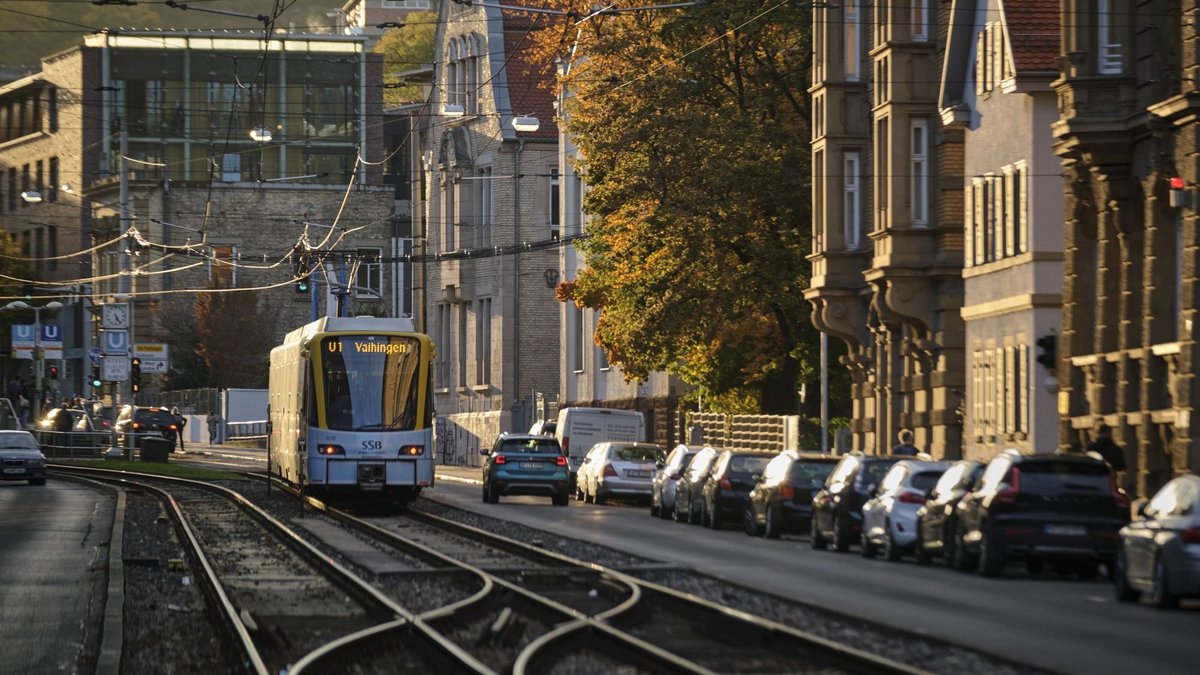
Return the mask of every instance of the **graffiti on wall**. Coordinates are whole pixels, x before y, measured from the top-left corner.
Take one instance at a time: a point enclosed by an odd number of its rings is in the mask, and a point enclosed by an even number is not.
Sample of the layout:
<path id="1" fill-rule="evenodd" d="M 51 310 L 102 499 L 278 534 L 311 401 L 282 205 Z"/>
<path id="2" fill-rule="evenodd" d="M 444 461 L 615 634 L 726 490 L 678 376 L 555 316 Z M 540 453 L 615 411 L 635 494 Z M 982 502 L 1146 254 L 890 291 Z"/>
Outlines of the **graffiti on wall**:
<path id="1" fill-rule="evenodd" d="M 491 445 L 499 431 L 504 413 L 490 411 L 482 413 L 466 413 L 441 416 L 436 417 L 434 428 L 436 460 L 439 464 L 447 466 L 476 467 L 481 465 L 480 449 Z"/>

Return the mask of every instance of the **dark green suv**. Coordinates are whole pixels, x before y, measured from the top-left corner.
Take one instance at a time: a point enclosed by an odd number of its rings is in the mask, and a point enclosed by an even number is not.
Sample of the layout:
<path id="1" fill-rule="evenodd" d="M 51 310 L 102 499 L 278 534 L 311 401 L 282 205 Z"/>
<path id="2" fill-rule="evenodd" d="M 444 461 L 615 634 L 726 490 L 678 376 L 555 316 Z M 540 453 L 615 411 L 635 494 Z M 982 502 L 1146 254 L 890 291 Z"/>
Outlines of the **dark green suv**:
<path id="1" fill-rule="evenodd" d="M 567 459 L 555 437 L 547 436 L 502 433 L 490 449 L 480 450 L 481 454 L 487 457 L 483 466 L 483 479 L 482 500 L 487 503 L 498 503 L 500 496 L 529 495 L 551 496 L 554 505 L 564 506 L 568 505 L 570 480 Z"/>

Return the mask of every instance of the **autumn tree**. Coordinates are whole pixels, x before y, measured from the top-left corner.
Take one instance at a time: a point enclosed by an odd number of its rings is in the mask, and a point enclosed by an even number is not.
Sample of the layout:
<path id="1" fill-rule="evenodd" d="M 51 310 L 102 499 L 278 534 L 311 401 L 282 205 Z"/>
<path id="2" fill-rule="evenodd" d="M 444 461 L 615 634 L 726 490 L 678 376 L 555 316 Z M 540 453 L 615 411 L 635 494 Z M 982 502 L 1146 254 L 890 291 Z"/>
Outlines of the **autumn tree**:
<path id="1" fill-rule="evenodd" d="M 817 337 L 803 292 L 810 282 L 807 255 L 811 250 L 808 80 L 811 16 L 790 3 L 733 0 L 684 9 L 594 16 L 574 31 L 541 30 L 539 48 L 552 51 L 574 43 L 578 48 L 569 73 L 560 84 L 573 94 L 566 99 L 564 124 L 581 152 L 580 168 L 588 186 L 583 208 L 592 217 L 580 246 L 587 261 L 570 294 L 575 303 L 601 311 L 595 339 L 628 377 L 640 379 L 657 370 L 671 372 L 717 396 L 751 389 L 764 413 L 795 413 L 797 386 L 814 372 Z"/>
<path id="2" fill-rule="evenodd" d="M 425 96 L 420 86 L 415 84 L 405 84 L 399 74 L 432 65 L 434 60 L 434 42 L 438 18 L 435 12 L 415 12 L 408 15 L 402 27 L 387 30 L 372 51 L 382 54 L 384 58 L 385 105 L 392 106 L 422 101 Z"/>
<path id="3" fill-rule="evenodd" d="M 209 291 L 197 295 L 195 303 L 196 353 L 207 366 L 213 387 L 265 388 L 267 384 L 269 368 L 269 353 L 274 344 L 279 312 L 264 294 L 247 290 L 214 288 Z"/>

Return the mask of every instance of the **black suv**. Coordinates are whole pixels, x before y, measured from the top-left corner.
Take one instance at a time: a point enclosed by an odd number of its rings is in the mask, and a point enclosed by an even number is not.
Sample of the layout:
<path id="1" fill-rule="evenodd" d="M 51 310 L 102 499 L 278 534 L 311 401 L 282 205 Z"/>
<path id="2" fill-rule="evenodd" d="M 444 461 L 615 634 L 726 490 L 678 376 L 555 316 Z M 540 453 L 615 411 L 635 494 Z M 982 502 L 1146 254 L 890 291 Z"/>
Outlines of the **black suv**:
<path id="1" fill-rule="evenodd" d="M 912 460 L 917 458 L 911 456 L 869 455 L 856 451 L 843 456 L 825 481 L 824 486 L 812 499 L 811 546 L 815 549 L 824 549 L 831 541 L 836 551 L 846 552 L 854 542 L 859 542 L 862 526 L 862 506 L 870 498 L 869 491 L 877 486 L 893 464 L 904 459 Z"/>
<path id="2" fill-rule="evenodd" d="M 159 437 L 169 441 L 174 446 L 178 429 L 176 419 L 167 408 L 130 406 L 125 406 L 121 410 L 115 424 L 119 447 L 130 447 L 130 439 L 133 447 L 141 448 L 147 437 Z"/>
<path id="3" fill-rule="evenodd" d="M 966 569 L 976 565 L 984 576 L 998 576 L 1009 559 L 1025 559 L 1030 572 L 1037 573 L 1045 560 L 1053 563 L 1059 571 L 1073 569 L 1084 579 L 1095 577 L 1100 561 L 1111 565 L 1116 555 L 1119 531 L 1130 519 L 1130 502 L 1124 492 L 1117 487 L 1108 464 L 1100 458 L 1082 454 L 1023 455 L 1014 450 L 1006 450 L 989 463 L 976 489 L 965 496 L 957 507 L 958 530 L 955 542 L 956 567 Z"/>

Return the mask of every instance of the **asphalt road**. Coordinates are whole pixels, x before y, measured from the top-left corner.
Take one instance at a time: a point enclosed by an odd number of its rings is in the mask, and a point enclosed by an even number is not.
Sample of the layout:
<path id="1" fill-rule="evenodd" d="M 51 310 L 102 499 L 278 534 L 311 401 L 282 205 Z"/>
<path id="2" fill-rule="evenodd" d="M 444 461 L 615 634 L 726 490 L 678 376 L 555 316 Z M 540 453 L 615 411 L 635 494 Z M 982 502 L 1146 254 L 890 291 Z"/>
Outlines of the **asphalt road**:
<path id="1" fill-rule="evenodd" d="M 107 541 L 111 533 L 114 498 L 110 494 L 50 478 L 45 486 L 31 486 L 24 483 L 0 483 L 0 645 L 4 645 L 0 665 L 1 673 L 41 673 L 86 672 L 94 667 L 100 637 L 93 627 L 99 625 L 94 615 L 89 622 L 89 612 L 102 611 L 105 588 L 104 570 L 108 553 Z"/>
<path id="2" fill-rule="evenodd" d="M 812 550 L 805 535 L 773 541 L 745 536 L 739 527 L 716 531 L 649 517 L 646 506 L 616 503 L 598 506 L 572 501 L 567 509 L 552 506 L 548 498 L 520 497 L 503 498 L 498 506 L 481 503 L 477 470 L 439 468 L 437 485 L 423 494 L 467 509 L 663 561 L 685 565 L 723 579 L 843 613 L 933 636 L 1056 671 L 1087 674 L 1196 673 L 1200 656 L 1200 603 L 1187 602 L 1180 611 L 1160 611 L 1148 606 L 1116 604 L 1108 581 L 1057 577 L 1052 571 L 1034 577 L 1019 566 L 1009 566 L 1000 580 L 946 570 L 937 563 L 929 567 L 864 559 L 855 551 L 848 554 Z M 188 459 L 262 470 L 265 466 L 262 451 L 213 448 L 211 456 L 189 454 Z"/>

